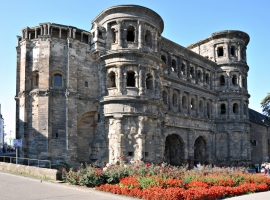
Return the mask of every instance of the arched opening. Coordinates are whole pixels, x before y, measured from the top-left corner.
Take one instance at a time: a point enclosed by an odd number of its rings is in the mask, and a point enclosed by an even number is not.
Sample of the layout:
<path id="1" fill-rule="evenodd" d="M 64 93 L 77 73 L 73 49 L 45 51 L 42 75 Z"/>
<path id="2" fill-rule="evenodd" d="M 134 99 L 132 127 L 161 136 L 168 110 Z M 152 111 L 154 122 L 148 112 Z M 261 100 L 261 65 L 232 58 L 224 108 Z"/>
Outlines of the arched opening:
<path id="1" fill-rule="evenodd" d="M 173 58 L 172 63 L 171 71 L 172 70 L 174 72 L 178 71 L 177 70 L 176 66 L 176 62 Z"/>
<path id="2" fill-rule="evenodd" d="M 233 105 L 233 112 L 234 114 L 238 114 L 238 105 L 239 104 L 235 103 Z"/>
<path id="3" fill-rule="evenodd" d="M 218 57 L 224 56 L 224 52 L 223 47 L 218 47 L 217 51 Z"/>
<path id="4" fill-rule="evenodd" d="M 166 91 L 163 91 L 162 94 L 162 96 L 164 104 L 166 104 L 167 106 L 168 102 L 168 98 L 167 100 L 168 96 Z"/>
<path id="5" fill-rule="evenodd" d="M 194 67 L 190 67 L 190 78 L 194 78 Z"/>
<path id="6" fill-rule="evenodd" d="M 126 37 L 128 42 L 134 42 L 135 36 L 134 31 L 134 27 L 133 26 L 129 26 L 127 29 L 127 37 Z"/>
<path id="7" fill-rule="evenodd" d="M 225 104 L 221 104 L 220 109 L 220 113 L 222 114 L 226 114 L 226 105 Z"/>
<path id="8" fill-rule="evenodd" d="M 116 78 L 115 74 L 116 73 L 112 71 L 112 72 L 109 73 L 108 78 L 108 88 L 115 87 L 116 87 L 115 76 Z"/>
<path id="9" fill-rule="evenodd" d="M 202 79 L 202 74 L 201 70 L 197 70 L 197 75 L 199 83 Z"/>
<path id="10" fill-rule="evenodd" d="M 54 77 L 54 86 L 56 86 L 61 87 L 62 85 L 62 75 L 60 74 L 55 74 Z"/>
<path id="11" fill-rule="evenodd" d="M 192 98 L 190 104 L 190 106 L 191 110 L 195 110 L 195 100 L 196 99 Z"/>
<path id="12" fill-rule="evenodd" d="M 207 72 L 205 76 L 205 81 L 208 86 L 209 83 L 209 74 Z"/>
<path id="13" fill-rule="evenodd" d="M 238 76 L 234 75 L 232 77 L 232 83 L 233 85 L 237 85 L 237 77 Z"/>
<path id="14" fill-rule="evenodd" d="M 185 75 L 186 68 L 184 63 L 182 63 L 181 68 L 181 74 L 184 75 Z"/>
<path id="15" fill-rule="evenodd" d="M 161 59 L 166 65 L 167 58 L 166 60 L 166 56 L 163 55 L 162 54 Z"/>
<path id="16" fill-rule="evenodd" d="M 220 86 L 225 86 L 225 79 L 224 75 L 221 75 L 219 79 L 220 81 Z"/>
<path id="17" fill-rule="evenodd" d="M 207 117 L 210 118 L 210 103 L 208 101 L 207 106 Z"/>
<path id="18" fill-rule="evenodd" d="M 173 106 L 176 107 L 177 105 L 177 94 L 175 92 L 173 95 L 173 100 L 172 98 L 173 102 Z"/>
<path id="19" fill-rule="evenodd" d="M 145 42 L 146 46 L 151 47 L 152 47 L 152 36 L 150 31 L 148 30 L 146 30 L 145 35 Z"/>
<path id="20" fill-rule="evenodd" d="M 183 96 L 182 99 L 182 108 L 186 109 L 187 107 L 187 100 L 186 96 Z"/>
<path id="21" fill-rule="evenodd" d="M 194 164 L 195 166 L 200 163 L 201 164 L 208 164 L 207 161 L 207 155 L 206 142 L 203 138 L 203 137 L 199 136 L 201 137 L 199 137 L 195 140 L 194 149 L 195 147 L 194 152 Z"/>
<path id="22" fill-rule="evenodd" d="M 94 112 L 91 112 L 84 114 L 81 118 L 78 123 L 77 146 L 77 154 L 78 158 L 77 158 L 79 162 L 90 162 L 90 159 L 91 153 L 89 144 L 93 141 L 97 125 L 95 120 L 94 119 Z"/>
<path id="23" fill-rule="evenodd" d="M 231 46 L 231 55 L 234 56 L 235 56 L 235 46 Z"/>
<path id="24" fill-rule="evenodd" d="M 153 76 L 149 73 L 148 72 L 146 79 L 146 89 L 153 90 Z"/>
<path id="25" fill-rule="evenodd" d="M 135 87 L 135 72 L 133 71 L 128 71 L 127 74 L 127 86 L 130 87 Z"/>
<path id="26" fill-rule="evenodd" d="M 164 162 L 168 163 L 171 165 L 179 166 L 182 165 L 184 156 L 184 144 L 180 136 L 176 134 L 173 134 L 166 137 L 165 146 L 164 158 Z"/>
<path id="27" fill-rule="evenodd" d="M 203 101 L 201 99 L 199 102 L 199 110 L 202 114 L 203 112 Z"/>

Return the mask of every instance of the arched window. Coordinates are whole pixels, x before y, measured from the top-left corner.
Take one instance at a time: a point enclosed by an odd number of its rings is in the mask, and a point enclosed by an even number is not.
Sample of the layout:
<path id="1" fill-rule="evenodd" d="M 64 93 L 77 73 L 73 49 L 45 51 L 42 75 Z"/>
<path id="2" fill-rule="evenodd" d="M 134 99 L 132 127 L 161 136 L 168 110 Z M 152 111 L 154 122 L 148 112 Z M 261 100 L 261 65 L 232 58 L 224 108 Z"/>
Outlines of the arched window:
<path id="1" fill-rule="evenodd" d="M 202 74 L 201 70 L 197 70 L 197 75 L 199 83 L 202 79 Z"/>
<path id="2" fill-rule="evenodd" d="M 235 103 L 233 105 L 233 113 L 238 114 L 238 105 L 239 104 Z"/>
<path id="3" fill-rule="evenodd" d="M 153 88 L 153 77 L 149 72 L 146 77 L 146 89 L 148 89 L 152 90 Z"/>
<path id="4" fill-rule="evenodd" d="M 127 74 L 127 86 L 130 87 L 135 87 L 135 72 L 133 71 L 128 71 Z"/>
<path id="5" fill-rule="evenodd" d="M 201 99 L 199 102 L 199 110 L 202 114 L 203 112 L 203 101 Z"/>
<path id="6" fill-rule="evenodd" d="M 60 74 L 55 74 L 54 77 L 54 86 L 56 86 L 61 87 L 62 85 L 62 75 Z"/>
<path id="7" fill-rule="evenodd" d="M 190 104 L 190 108 L 193 110 L 195 110 L 195 100 L 196 99 L 192 98 Z"/>
<path id="8" fill-rule="evenodd" d="M 217 51 L 218 57 L 220 57 L 224 56 L 224 54 L 223 47 L 218 47 Z"/>
<path id="9" fill-rule="evenodd" d="M 166 56 L 162 55 L 161 57 L 162 61 L 166 64 L 166 59 L 167 61 Z"/>
<path id="10" fill-rule="evenodd" d="M 231 52 L 231 55 L 234 56 L 235 56 L 235 46 L 231 46 L 231 50 L 230 48 Z"/>
<path id="11" fill-rule="evenodd" d="M 237 85 L 237 77 L 238 76 L 234 75 L 232 77 L 232 83 L 233 85 Z"/>
<path id="12" fill-rule="evenodd" d="M 134 27 L 133 26 L 129 26 L 127 29 L 127 37 L 126 37 L 128 42 L 134 42 L 135 37 L 134 32 Z"/>
<path id="13" fill-rule="evenodd" d="M 145 42 L 146 46 L 151 47 L 152 47 L 152 36 L 150 31 L 148 30 L 146 30 L 145 35 Z"/>
<path id="14" fill-rule="evenodd" d="M 208 86 L 209 83 L 209 74 L 207 72 L 205 76 L 205 81 Z"/>
<path id="15" fill-rule="evenodd" d="M 108 76 L 108 88 L 115 87 L 116 87 L 116 85 L 115 78 L 116 80 L 115 72 L 111 71 Z"/>
<path id="16" fill-rule="evenodd" d="M 173 96 L 173 106 L 175 106 L 176 108 L 177 104 L 177 94 L 174 93 Z"/>
<path id="17" fill-rule="evenodd" d="M 174 73 L 175 72 L 177 71 L 176 62 L 173 58 L 172 62 L 172 66 L 171 69 Z"/>
<path id="18" fill-rule="evenodd" d="M 111 28 L 112 38 L 113 43 L 116 43 L 116 35 L 114 27 L 112 30 Z"/>
<path id="19" fill-rule="evenodd" d="M 224 75 L 221 75 L 219 79 L 220 81 L 220 86 L 225 86 L 225 79 Z"/>
<path id="20" fill-rule="evenodd" d="M 210 103 L 208 101 L 207 106 L 207 117 L 210 118 Z"/>
<path id="21" fill-rule="evenodd" d="M 187 107 L 187 100 L 186 96 L 183 96 L 182 99 L 182 108 L 186 109 Z"/>
<path id="22" fill-rule="evenodd" d="M 162 96 L 164 104 L 166 104 L 167 106 L 168 102 L 167 97 L 168 97 L 167 93 L 168 92 L 164 91 L 162 92 Z"/>
<path id="23" fill-rule="evenodd" d="M 220 113 L 222 114 L 226 114 L 226 105 L 225 104 L 221 104 L 220 107 Z"/>
<path id="24" fill-rule="evenodd" d="M 190 78 L 194 78 L 194 67 L 190 67 Z"/>
<path id="25" fill-rule="evenodd" d="M 184 63 L 182 63 L 181 68 L 181 74 L 184 75 L 185 75 L 186 68 Z"/>

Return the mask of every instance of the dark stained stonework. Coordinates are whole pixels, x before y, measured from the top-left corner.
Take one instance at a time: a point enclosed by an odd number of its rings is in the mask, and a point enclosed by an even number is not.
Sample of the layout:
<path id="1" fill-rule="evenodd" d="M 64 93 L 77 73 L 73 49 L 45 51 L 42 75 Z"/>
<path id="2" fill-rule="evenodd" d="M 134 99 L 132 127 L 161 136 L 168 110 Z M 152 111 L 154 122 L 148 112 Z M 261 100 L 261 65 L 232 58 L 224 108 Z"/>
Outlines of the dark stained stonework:
<path id="1" fill-rule="evenodd" d="M 92 30 L 86 31 L 75 27 L 51 23 L 41 23 L 35 27 L 26 27 L 22 29 L 22 36 L 18 37 L 17 58 L 17 81 L 16 100 L 17 138 L 23 138 L 23 147 L 20 153 L 22 157 L 50 159 L 54 162 L 65 162 L 75 165 L 80 162 L 95 163 L 100 166 L 117 163 L 122 156 L 128 161 L 141 161 L 158 163 L 167 162 L 173 165 L 180 165 L 184 163 L 193 163 L 224 165 L 248 165 L 252 162 L 253 156 L 250 146 L 253 132 L 250 122 L 248 109 L 249 97 L 247 86 L 248 66 L 246 62 L 246 49 L 250 37 L 244 32 L 232 30 L 218 32 L 186 48 L 161 36 L 164 26 L 162 18 L 155 12 L 145 7 L 134 5 L 121 5 L 111 7 L 101 12 L 92 22 Z"/>

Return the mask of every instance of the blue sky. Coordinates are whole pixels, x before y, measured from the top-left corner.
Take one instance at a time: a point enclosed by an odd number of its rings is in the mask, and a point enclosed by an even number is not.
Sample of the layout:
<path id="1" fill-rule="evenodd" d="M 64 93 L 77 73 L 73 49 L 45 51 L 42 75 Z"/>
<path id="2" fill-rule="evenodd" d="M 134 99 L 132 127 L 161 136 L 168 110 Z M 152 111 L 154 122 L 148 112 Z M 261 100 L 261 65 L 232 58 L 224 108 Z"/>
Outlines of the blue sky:
<path id="1" fill-rule="evenodd" d="M 192 0 L 184 1 L 168 0 L 164 1 L 158 0 L 143 0 L 131 1 L 105 0 L 101 1 L 93 0 L 48 0 L 44 1 L 34 0 L 17 0 L 12 1 L 4 0 L 0 0 L 0 103 L 2 106 L 2 113 L 6 123 L 5 131 L 15 133 L 15 102 L 14 98 L 16 89 L 16 51 L 17 41 L 16 36 L 21 34 L 21 29 L 27 26 L 31 27 L 43 22 L 49 22 L 67 25 L 71 25 L 86 30 L 90 30 L 91 26 L 91 20 L 95 18 L 100 12 L 110 6 L 122 4 L 135 4 L 147 7 L 155 11 L 163 18 L 165 26 L 162 36 L 167 38 L 183 46 L 187 46 L 211 35 L 211 33 L 223 30 L 240 30 L 248 33 L 251 39 L 247 49 L 247 61 L 250 68 L 248 76 L 248 89 L 251 96 L 249 104 L 249 107 L 257 111 L 261 112 L 260 102 L 270 90 L 269 86 L 269 81 L 270 69 L 269 65 L 270 57 L 270 1 L 262 0 L 228 0 L 224 1 L 210 0 Z"/>

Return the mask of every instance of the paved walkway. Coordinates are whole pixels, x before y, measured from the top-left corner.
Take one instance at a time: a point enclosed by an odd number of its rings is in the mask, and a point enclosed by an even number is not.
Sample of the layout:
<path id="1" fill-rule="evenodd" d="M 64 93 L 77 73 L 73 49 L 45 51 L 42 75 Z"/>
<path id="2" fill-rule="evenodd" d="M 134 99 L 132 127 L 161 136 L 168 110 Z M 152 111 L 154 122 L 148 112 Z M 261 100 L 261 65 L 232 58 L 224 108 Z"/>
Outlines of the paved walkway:
<path id="1" fill-rule="evenodd" d="M 1 171 L 0 172 L 0 200 L 42 200 L 46 199 L 53 200 L 112 200 L 135 200 L 135 198 L 128 197 L 97 191 L 91 188 L 87 188 L 78 186 L 73 186 L 62 183 L 56 182 L 42 181 L 39 179 L 31 178 L 18 175 L 11 174 Z M 232 200 L 270 200 L 270 191 L 264 192 L 251 194 L 230 198 L 227 199 Z"/>

